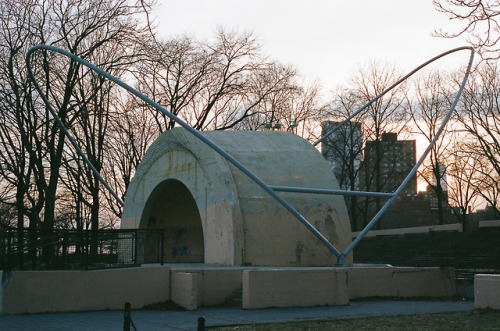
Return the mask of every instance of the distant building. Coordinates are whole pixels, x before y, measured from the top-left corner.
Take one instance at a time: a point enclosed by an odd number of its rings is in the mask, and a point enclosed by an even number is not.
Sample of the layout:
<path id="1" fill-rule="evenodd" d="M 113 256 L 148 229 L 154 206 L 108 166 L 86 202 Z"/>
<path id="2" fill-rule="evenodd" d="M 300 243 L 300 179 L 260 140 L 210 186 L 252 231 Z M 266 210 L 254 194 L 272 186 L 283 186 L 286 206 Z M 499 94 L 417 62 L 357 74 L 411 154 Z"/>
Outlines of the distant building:
<path id="1" fill-rule="evenodd" d="M 439 174 L 440 180 L 439 180 L 442 190 L 447 192 L 447 186 L 448 186 L 447 182 L 446 165 L 445 165 L 442 163 L 438 163 Z M 433 185 L 436 186 L 438 181 L 435 175 L 433 177 Z"/>
<path id="2" fill-rule="evenodd" d="M 361 190 L 366 191 L 391 193 L 396 191 L 416 164 L 416 140 L 397 140 L 397 133 L 382 133 L 380 141 L 367 141 L 364 150 L 364 157 L 360 172 Z M 416 175 L 408 183 L 399 197 L 391 206 L 387 212 L 377 224 L 377 229 L 386 228 L 406 227 L 425 223 L 430 212 L 428 207 L 429 203 L 417 198 L 417 186 Z M 386 202 L 389 198 L 366 198 L 361 203 L 365 222 L 371 219 Z"/>
<path id="3" fill-rule="evenodd" d="M 324 157 L 328 160 L 341 188 L 347 190 L 356 190 L 376 192 L 395 192 L 416 164 L 416 140 L 398 140 L 397 133 L 382 133 L 380 141 L 366 141 L 363 149 L 362 123 L 352 122 L 338 129 L 323 142 L 321 150 Z M 430 187 L 424 192 L 417 193 L 417 181 L 414 175 L 405 187 L 401 195 L 388 209 L 386 213 L 378 223 L 377 228 L 384 229 L 435 225 L 439 224 L 438 201 L 435 193 Z M 359 197 L 354 198 L 345 198 L 349 213 L 351 225 L 354 231 L 362 229 L 386 202 L 389 198 Z M 445 224 L 455 222 L 448 201 L 445 168 L 442 164 L 440 169 L 443 192 L 443 220 Z M 340 122 L 330 122 L 322 122 L 323 135 L 338 126 Z M 438 182 L 434 178 L 433 185 Z"/>
<path id="4" fill-rule="evenodd" d="M 380 141 L 367 141 L 364 151 L 364 160 L 361 169 L 361 181 L 363 189 L 371 191 L 388 192 L 394 192 L 404 180 L 416 164 L 416 140 L 397 140 L 397 133 L 383 133 Z M 417 194 L 417 181 L 415 176 L 410 181 L 403 191 L 403 194 L 407 196 L 413 196 Z"/>
<path id="5" fill-rule="evenodd" d="M 424 192 L 419 192 L 419 193 L 423 198 L 430 201 L 430 207 L 432 211 L 438 210 L 438 199 L 435 191 L 429 184 Z M 443 186 L 442 199 L 442 207 L 447 209 L 450 210 L 450 208 L 448 202 L 448 193 L 446 189 L 444 188 L 447 186 Z"/>
<path id="6" fill-rule="evenodd" d="M 360 122 L 349 122 L 339 128 L 322 142 L 321 150 L 323 155 L 330 164 L 331 168 L 335 175 L 339 183 L 341 189 L 349 190 L 352 189 L 359 189 L 359 171 L 362 160 L 362 148 L 363 144 L 362 125 Z M 342 122 L 326 121 L 322 123 L 322 136 L 339 126 Z"/>

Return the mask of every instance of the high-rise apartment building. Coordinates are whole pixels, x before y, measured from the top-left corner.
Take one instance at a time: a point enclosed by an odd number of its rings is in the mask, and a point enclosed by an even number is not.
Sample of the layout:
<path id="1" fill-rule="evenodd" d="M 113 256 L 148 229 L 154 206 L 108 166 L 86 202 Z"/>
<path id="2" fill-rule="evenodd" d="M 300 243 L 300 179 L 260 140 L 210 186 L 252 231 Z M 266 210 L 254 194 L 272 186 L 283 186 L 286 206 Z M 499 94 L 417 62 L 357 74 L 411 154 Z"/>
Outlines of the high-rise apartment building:
<path id="1" fill-rule="evenodd" d="M 345 125 L 337 130 L 322 143 L 322 153 L 329 162 L 341 188 L 347 190 L 356 190 L 378 192 L 394 192 L 402 183 L 416 164 L 416 140 L 398 140 L 397 133 L 382 133 L 380 141 L 366 141 L 363 147 L 362 123 L 352 122 Z M 436 213 L 437 199 L 434 192 L 429 191 L 417 195 L 417 181 L 415 175 L 410 180 L 400 196 L 391 206 L 383 217 L 378 223 L 378 228 L 397 228 L 440 224 Z M 387 198 L 364 197 L 359 196 L 346 198 L 352 229 L 357 230 L 362 229 L 366 224 L 388 200 Z M 445 213 L 444 223 L 450 222 L 450 213 L 447 201 L 446 181 L 442 182 Z M 323 135 L 338 126 L 340 122 L 322 122 Z M 444 167 L 440 165 L 440 172 L 445 171 Z"/>
<path id="2" fill-rule="evenodd" d="M 364 157 L 363 164 L 361 168 L 361 186 L 364 190 L 384 192 L 393 192 L 397 189 L 407 176 L 416 163 L 416 140 L 397 140 L 397 133 L 383 133 L 380 141 L 367 141 L 364 150 Z M 404 196 L 417 195 L 417 182 L 415 176 L 410 181 L 403 191 Z"/>

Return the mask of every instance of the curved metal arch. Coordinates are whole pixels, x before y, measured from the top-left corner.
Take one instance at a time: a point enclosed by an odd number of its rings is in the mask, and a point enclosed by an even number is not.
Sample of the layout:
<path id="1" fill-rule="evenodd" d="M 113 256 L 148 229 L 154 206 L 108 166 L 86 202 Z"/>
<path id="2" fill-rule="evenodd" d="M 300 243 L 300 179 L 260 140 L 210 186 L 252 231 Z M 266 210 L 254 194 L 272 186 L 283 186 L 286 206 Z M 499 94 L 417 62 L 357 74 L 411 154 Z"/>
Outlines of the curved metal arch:
<path id="1" fill-rule="evenodd" d="M 146 102 L 165 115 L 173 120 L 207 145 L 223 157 L 250 178 L 283 206 L 294 216 L 311 232 L 337 257 L 339 265 L 346 265 L 345 258 L 380 218 L 399 195 L 414 175 L 438 139 L 452 115 L 464 88 L 471 70 L 474 56 L 474 51 L 472 47 L 461 47 L 450 50 L 439 55 L 424 63 L 402 78 L 362 107 L 333 130 L 330 131 L 319 140 L 313 144 L 315 146 L 326 138 L 388 92 L 424 67 L 442 57 L 461 50 L 470 50 L 471 53 L 468 66 L 462 83 L 451 108 L 433 140 L 412 170 L 394 193 L 366 192 L 360 192 L 332 190 L 323 190 L 303 188 L 283 187 L 270 187 L 231 156 L 199 132 L 152 100 L 115 77 L 85 60 L 71 53 L 57 47 L 48 45 L 37 45 L 30 48 L 26 55 L 26 61 L 29 77 L 52 115 L 73 146 L 103 184 L 122 206 L 123 202 L 111 188 L 85 155 L 55 112 L 47 98 L 36 81 L 31 68 L 31 56 L 36 50 L 44 49 L 57 52 L 70 58 L 82 64 L 101 75 L 109 79 L 139 98 Z M 330 194 L 353 195 L 392 196 L 351 244 L 341 253 L 313 226 L 291 205 L 277 194 L 278 191 Z"/>
<path id="2" fill-rule="evenodd" d="M 325 134 L 321 139 L 314 143 L 314 147 L 334 132 L 368 107 L 373 103 L 417 72 L 423 68 L 441 58 L 458 51 L 469 50 L 470 54 L 468 65 L 458 92 L 451 107 L 434 137 L 420 158 L 407 176 L 400 185 L 396 191 L 392 193 L 392 196 L 359 234 L 356 238 L 342 253 L 338 258 L 338 263 L 345 266 L 345 258 L 363 238 L 366 234 L 376 223 L 383 215 L 407 185 L 419 168 L 436 143 L 451 117 L 462 94 L 471 71 L 474 58 L 474 49 L 470 45 L 453 49 L 440 54 L 422 64 L 410 72 L 366 104 L 336 127 Z M 375 196 L 381 196 L 379 192 L 370 192 Z"/>
<path id="3" fill-rule="evenodd" d="M 474 49 L 469 46 L 464 46 L 462 47 L 458 47 L 442 53 L 425 62 L 401 78 L 385 90 L 375 97 L 368 102 L 346 119 L 337 126 L 329 131 L 313 144 L 313 147 L 317 145 L 329 136 L 335 132 L 341 127 L 348 122 L 353 118 L 359 114 L 373 103 L 382 97 L 414 74 L 419 71 L 423 68 L 439 59 L 448 55 L 452 53 L 457 52 L 463 50 L 470 50 L 471 52 L 468 68 L 463 81 L 462 86 L 464 86 L 468 78 L 472 64 L 474 55 Z M 462 92 L 463 88 L 461 88 L 458 95 L 458 98 L 455 98 L 454 104 L 451 108 L 449 113 L 452 113 L 456 104 Z"/>
<path id="4" fill-rule="evenodd" d="M 199 139 L 254 181 L 258 185 L 263 189 L 285 208 L 307 228 L 311 232 L 338 258 L 341 254 L 335 247 L 288 202 L 282 198 L 264 182 L 231 156 L 203 135 L 176 116 L 165 109 L 155 102 L 125 83 L 108 73 L 85 60 L 65 50 L 49 45 L 37 45 L 30 48 L 26 55 L 26 61 L 29 78 L 34 84 L 36 89 L 42 98 L 47 107 L 65 134 L 71 142 L 73 146 L 99 179 L 117 200 L 123 205 L 121 200 L 106 182 L 78 146 L 75 141 L 62 122 L 39 86 L 32 72 L 30 62 L 31 56 L 36 50 L 44 49 L 57 52 L 70 58 L 84 65 L 92 70 L 109 79 L 139 98 L 146 102 L 162 113 L 176 122 L 182 127 Z"/>

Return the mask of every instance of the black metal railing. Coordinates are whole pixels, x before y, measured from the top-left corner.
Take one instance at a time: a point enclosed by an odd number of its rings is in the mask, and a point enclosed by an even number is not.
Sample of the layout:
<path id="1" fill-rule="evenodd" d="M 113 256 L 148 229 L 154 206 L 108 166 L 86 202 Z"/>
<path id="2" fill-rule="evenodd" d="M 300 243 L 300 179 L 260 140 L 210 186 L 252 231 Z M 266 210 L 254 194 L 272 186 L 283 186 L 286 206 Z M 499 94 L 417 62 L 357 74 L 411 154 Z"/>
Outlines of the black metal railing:
<path id="1" fill-rule="evenodd" d="M 354 263 L 385 263 L 400 266 L 429 267 L 433 266 L 442 267 L 455 267 L 457 282 L 471 284 L 475 273 L 500 273 L 500 228 L 486 228 L 467 233 L 459 232 L 432 232 L 424 234 L 413 234 L 378 236 L 365 239 L 354 251 Z"/>
<path id="2" fill-rule="evenodd" d="M 61 269 L 98 269 L 138 265 L 145 263 L 163 263 L 163 230 L 131 229 L 109 230 L 64 230 L 60 229 L 50 230 L 38 229 L 34 230 L 26 229 L 5 228 L 0 230 L 0 269 L 5 270 L 18 269 L 47 270 Z"/>

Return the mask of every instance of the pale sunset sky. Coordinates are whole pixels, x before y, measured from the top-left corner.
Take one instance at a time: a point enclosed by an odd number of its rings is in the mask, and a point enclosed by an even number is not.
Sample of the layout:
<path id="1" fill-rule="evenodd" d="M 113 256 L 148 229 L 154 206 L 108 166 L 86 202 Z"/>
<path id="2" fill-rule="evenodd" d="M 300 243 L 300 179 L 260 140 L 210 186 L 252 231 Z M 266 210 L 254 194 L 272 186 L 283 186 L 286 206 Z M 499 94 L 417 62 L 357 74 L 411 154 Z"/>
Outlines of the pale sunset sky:
<path id="1" fill-rule="evenodd" d="M 467 45 L 465 38 L 447 39 L 432 36 L 433 30 L 441 28 L 447 31 L 458 30 L 459 22 L 450 21 L 446 14 L 437 12 L 431 0 L 381 0 L 377 1 L 361 0 L 349 1 L 327 0 L 187 0 L 178 1 L 160 0 L 154 14 L 160 37 L 165 38 L 186 34 L 198 39 L 206 39 L 212 37 L 219 26 L 229 30 L 252 31 L 260 38 L 264 54 L 285 64 L 295 65 L 305 81 L 319 80 L 326 95 L 337 87 L 349 84 L 348 79 L 358 67 L 374 60 L 384 63 L 393 63 L 405 74 L 429 59 L 441 53 L 454 48 Z M 445 58 L 435 64 L 438 68 L 453 70 L 468 64 L 469 52 L 459 52 Z M 417 149 L 421 152 L 428 144 L 417 139 Z M 425 189 L 425 184 L 419 182 L 419 190 Z"/>
<path id="2" fill-rule="evenodd" d="M 166 38 L 177 35 L 185 34 L 202 39 L 211 38 L 218 26 L 241 31 L 252 31 L 260 38 L 265 54 L 285 64 L 294 64 L 306 80 L 319 79 L 326 90 L 331 90 L 340 85 L 346 84 L 349 77 L 356 68 L 372 60 L 386 61 L 396 64 L 403 72 L 407 72 L 436 55 L 453 48 L 466 45 L 465 38 L 453 39 L 444 39 L 431 36 L 432 32 L 437 28 L 452 30 L 457 28 L 457 23 L 449 21 L 447 15 L 436 11 L 431 0 L 390 0 L 370 1 L 366 0 L 350 1 L 322 0 L 184 0 L 180 1 L 160 0 L 154 13 L 160 36 Z M 466 65 L 469 54 L 463 53 L 446 59 L 438 64 L 444 67 L 451 65 Z"/>

